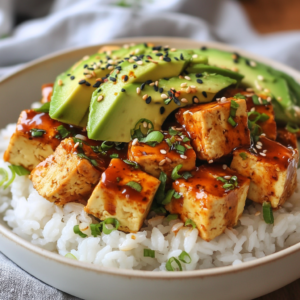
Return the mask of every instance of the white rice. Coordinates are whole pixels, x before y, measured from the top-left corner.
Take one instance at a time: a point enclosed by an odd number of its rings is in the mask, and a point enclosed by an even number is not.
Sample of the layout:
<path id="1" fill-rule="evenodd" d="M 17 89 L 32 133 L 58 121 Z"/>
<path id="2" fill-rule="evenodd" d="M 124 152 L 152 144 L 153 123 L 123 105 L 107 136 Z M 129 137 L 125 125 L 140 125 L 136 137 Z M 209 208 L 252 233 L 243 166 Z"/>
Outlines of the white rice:
<path id="1" fill-rule="evenodd" d="M 183 270 L 204 269 L 238 264 L 260 258 L 300 242 L 300 191 L 296 191 L 289 201 L 284 204 L 282 208 L 274 212 L 275 224 L 271 225 L 266 224 L 263 219 L 261 205 L 253 204 L 246 208 L 239 222 L 238 226 L 230 230 L 226 228 L 226 232 L 209 243 L 198 237 L 198 232 L 189 228 L 181 227 L 180 220 L 174 220 L 169 223 L 165 218 L 155 216 L 151 213 L 150 219 L 146 220 L 142 230 L 136 234 L 128 234 L 118 231 L 114 231 L 108 235 L 103 234 L 96 238 L 92 236 L 89 229 L 83 232 L 88 234 L 88 238 L 81 238 L 73 232 L 73 226 L 82 223 L 81 228 L 93 222 L 92 218 L 85 213 L 81 204 L 70 203 L 60 208 L 46 200 L 37 193 L 27 176 L 17 177 L 8 190 L 0 189 L 0 217 L 4 219 L 16 234 L 36 245 L 64 256 L 68 253 L 72 253 L 79 261 L 89 262 L 97 265 L 128 269 L 166 271 L 166 262 L 171 256 L 178 257 L 184 249 L 192 258 L 191 264 L 182 264 Z M 15 129 L 15 123 L 0 131 L 0 153 L 1 157 L 8 144 L 11 135 Z M 155 258 L 143 257 L 144 248 L 155 250 Z M 7 163 L 0 159 L 0 168 L 5 168 L 9 171 Z M 176 236 L 171 230 L 173 226 L 181 228 Z M 298 178 L 300 178 L 300 170 L 298 170 Z"/>

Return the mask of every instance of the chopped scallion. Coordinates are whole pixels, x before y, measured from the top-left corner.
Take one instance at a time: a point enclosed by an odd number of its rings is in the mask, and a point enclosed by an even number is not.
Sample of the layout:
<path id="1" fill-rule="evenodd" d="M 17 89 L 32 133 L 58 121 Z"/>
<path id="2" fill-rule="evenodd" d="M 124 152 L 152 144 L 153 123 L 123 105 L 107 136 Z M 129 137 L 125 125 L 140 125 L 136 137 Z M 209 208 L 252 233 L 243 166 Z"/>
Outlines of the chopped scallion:
<path id="1" fill-rule="evenodd" d="M 111 142 L 104 141 L 103 143 L 102 141 L 101 148 L 103 151 L 107 151 L 113 147 L 115 145 L 113 144 L 106 144 Z"/>
<path id="2" fill-rule="evenodd" d="M 189 264 L 193 261 L 192 260 L 190 256 L 186 251 L 181 251 L 183 252 L 179 255 L 178 259 L 184 263 Z"/>
<path id="3" fill-rule="evenodd" d="M 180 262 L 179 261 L 179 260 L 174 257 L 172 257 L 167 261 L 166 266 L 166 270 L 169 271 L 182 271 L 182 267 Z"/>
<path id="4" fill-rule="evenodd" d="M 118 229 L 120 225 L 120 224 L 118 220 L 114 218 L 109 218 L 105 219 L 102 223 L 103 223 L 103 225 L 102 229 L 104 234 L 109 234 L 113 231 Z M 111 229 L 108 229 L 106 226 L 106 224 L 113 224 L 115 227 Z"/>
<path id="5" fill-rule="evenodd" d="M 185 226 L 187 226 L 191 225 L 193 229 L 196 228 L 196 224 L 193 220 L 189 219 L 187 219 L 185 223 Z"/>
<path id="6" fill-rule="evenodd" d="M 272 203 L 264 201 L 266 202 L 263 202 L 263 215 L 264 221 L 268 224 L 273 224 L 274 222 L 273 210 L 272 209 L 271 204 Z"/>
<path id="7" fill-rule="evenodd" d="M 165 205 L 171 202 L 173 196 L 175 192 L 175 190 L 173 189 L 169 189 L 171 190 L 168 190 L 164 199 L 162 202 L 163 205 Z"/>
<path id="8" fill-rule="evenodd" d="M 189 172 L 184 172 L 182 175 L 182 177 L 186 180 L 187 180 L 192 177 L 194 176 Z"/>
<path id="9" fill-rule="evenodd" d="M 155 196 L 155 199 L 160 203 L 164 200 L 165 196 L 165 189 L 167 178 L 167 176 L 162 170 L 159 177 L 160 183 L 160 184 Z"/>
<path id="10" fill-rule="evenodd" d="M 78 259 L 71 253 L 68 253 L 64 256 L 67 258 L 73 259 L 76 260 Z"/>
<path id="11" fill-rule="evenodd" d="M 296 133 L 300 132 L 300 128 L 295 124 L 288 123 L 286 126 L 286 130 L 292 133 Z"/>
<path id="12" fill-rule="evenodd" d="M 56 128 L 56 129 L 58 132 L 61 138 L 64 139 L 69 136 L 71 132 L 66 129 L 63 125 L 61 125 Z"/>
<path id="13" fill-rule="evenodd" d="M 169 222 L 173 220 L 179 219 L 178 218 L 178 214 L 169 214 L 166 218 Z"/>
<path id="14" fill-rule="evenodd" d="M 234 119 L 230 116 L 227 121 L 228 121 L 229 124 L 233 127 L 234 127 L 238 124 L 233 120 Z"/>
<path id="15" fill-rule="evenodd" d="M 148 257 L 155 258 L 155 251 L 150 249 L 144 249 L 144 257 Z"/>
<path id="16" fill-rule="evenodd" d="M 182 168 L 182 164 L 180 164 L 176 166 L 173 170 L 171 176 L 172 180 L 174 180 L 174 181 L 182 177 L 182 176 L 178 174 L 178 171 Z"/>
<path id="17" fill-rule="evenodd" d="M 110 158 L 118 158 L 120 156 L 116 153 L 114 153 L 110 155 Z"/>
<path id="18" fill-rule="evenodd" d="M 246 160 L 248 157 L 246 153 L 245 152 L 241 152 L 240 154 L 239 152 L 239 156 L 244 160 Z"/>
<path id="19" fill-rule="evenodd" d="M 42 137 L 46 132 L 46 131 L 42 129 L 38 129 L 34 128 L 30 130 L 31 136 L 34 137 Z"/>
<path id="20" fill-rule="evenodd" d="M 126 159 L 124 160 L 123 161 L 127 164 L 132 166 L 136 169 L 139 169 L 139 167 L 137 163 L 130 161 Z"/>
<path id="21" fill-rule="evenodd" d="M 126 184 L 126 185 L 139 192 L 143 191 L 142 190 L 142 186 L 138 183 L 134 181 L 131 181 Z"/>
<path id="22" fill-rule="evenodd" d="M 74 233 L 79 235 L 79 236 L 83 238 L 87 237 L 87 235 L 80 231 L 82 230 L 79 229 L 79 225 L 75 225 L 73 228 Z"/>

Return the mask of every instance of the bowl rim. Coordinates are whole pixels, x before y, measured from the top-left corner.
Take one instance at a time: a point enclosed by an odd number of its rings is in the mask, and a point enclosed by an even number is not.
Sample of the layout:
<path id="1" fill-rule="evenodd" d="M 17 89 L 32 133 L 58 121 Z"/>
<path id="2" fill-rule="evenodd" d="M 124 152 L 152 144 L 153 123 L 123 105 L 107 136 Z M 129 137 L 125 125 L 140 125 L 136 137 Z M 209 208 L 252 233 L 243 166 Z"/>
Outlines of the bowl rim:
<path id="1" fill-rule="evenodd" d="M 166 280 L 175 279 L 183 279 L 202 278 L 218 276 L 245 271 L 276 261 L 300 251 L 300 242 L 287 248 L 261 258 L 252 261 L 246 262 L 233 266 L 229 266 L 217 267 L 209 269 L 194 270 L 181 272 L 171 272 L 151 271 L 120 269 L 109 267 L 98 266 L 91 263 L 82 262 L 66 258 L 56 253 L 41 248 L 29 242 L 17 235 L 6 225 L 0 224 L 0 234 L 7 239 L 28 251 L 32 252 L 47 259 L 50 259 L 67 266 L 80 268 L 97 273 L 133 278 L 148 279 L 162 279 Z M 251 59 L 264 63 L 287 73 L 300 82 L 300 72 L 290 67 L 278 62 L 248 52 L 233 46 L 226 45 L 221 43 L 208 41 L 200 41 L 184 38 L 157 36 L 159 37 L 139 37 L 116 39 L 100 44 L 91 45 L 84 47 L 78 47 L 55 52 L 37 59 L 25 64 L 15 71 L 1 78 L 0 85 L 15 78 L 14 77 L 49 60 L 56 59 L 77 51 L 80 52 L 84 50 L 90 51 L 105 45 L 118 45 L 126 43 L 132 43 L 151 42 L 156 44 L 189 43 L 194 43 L 196 47 L 206 46 L 232 52 L 237 52 Z"/>

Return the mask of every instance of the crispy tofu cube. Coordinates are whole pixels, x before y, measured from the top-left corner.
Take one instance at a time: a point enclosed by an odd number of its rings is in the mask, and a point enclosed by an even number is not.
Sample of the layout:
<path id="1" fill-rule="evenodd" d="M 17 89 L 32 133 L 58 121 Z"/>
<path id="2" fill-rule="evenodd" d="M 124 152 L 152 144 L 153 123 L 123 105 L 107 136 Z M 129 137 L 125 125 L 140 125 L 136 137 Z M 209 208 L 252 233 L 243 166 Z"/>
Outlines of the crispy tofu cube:
<path id="1" fill-rule="evenodd" d="M 181 108 L 176 115 L 177 121 L 184 126 L 192 140 L 192 144 L 196 152 L 198 158 L 203 160 L 212 161 L 221 157 L 229 154 L 237 147 L 250 145 L 250 133 L 248 129 L 247 122 L 246 102 L 242 99 L 237 99 L 236 102 L 239 106 L 236 111 L 236 116 L 234 119 L 237 124 L 236 126 L 232 126 L 229 122 L 231 102 L 230 101 L 220 102 L 216 102 L 194 106 L 186 108 Z"/>
<path id="2" fill-rule="evenodd" d="M 243 212 L 250 181 L 249 179 L 227 168 L 224 170 L 221 165 L 203 165 L 192 172 L 193 177 L 186 180 L 182 178 L 177 180 L 173 184 L 173 189 L 182 196 L 178 199 L 172 198 L 171 202 L 165 206 L 170 213 L 180 215 L 180 218 L 184 223 L 188 218 L 194 221 L 198 229 L 200 237 L 208 242 L 223 233 L 226 228 L 233 227 L 237 224 L 239 218 Z M 224 188 L 225 180 L 229 180 L 233 176 L 237 176 L 237 185 L 232 189 Z M 222 177 L 222 181 L 216 178 Z"/>
<path id="3" fill-rule="evenodd" d="M 51 119 L 48 114 L 35 112 L 34 110 L 26 110 L 22 111 L 17 124 L 15 133 L 12 136 L 8 147 L 4 155 L 4 160 L 14 165 L 19 165 L 31 171 L 33 168 L 54 152 L 54 151 L 61 141 L 54 137 L 57 135 L 56 128 L 63 123 L 61 123 Z M 39 137 L 33 137 L 30 131 L 32 129 L 44 129 L 46 133 Z"/>
<path id="4" fill-rule="evenodd" d="M 156 192 L 160 184 L 159 180 L 138 169 L 131 165 L 127 164 L 120 159 L 112 159 L 109 166 L 102 175 L 101 179 L 92 194 L 85 209 L 86 212 L 102 220 L 112 217 L 117 219 L 120 223 L 119 229 L 125 232 L 135 232 L 139 231 L 149 211 Z"/>
<path id="5" fill-rule="evenodd" d="M 94 188 L 99 181 L 102 173 L 105 169 L 106 165 L 106 161 L 95 153 L 92 150 L 89 146 L 82 144 L 82 148 L 77 142 L 76 145 L 71 137 L 62 141 L 53 154 L 33 169 L 31 173 L 31 178 L 34 187 L 38 192 L 42 196 L 51 202 L 53 202 L 58 205 L 63 205 L 69 202 L 79 202 L 85 204 L 92 193 Z M 80 157 L 79 154 L 84 154 L 86 158 Z"/>
<path id="6" fill-rule="evenodd" d="M 130 142 L 128 150 L 128 156 L 130 160 L 137 162 L 144 171 L 158 178 L 161 172 L 162 171 L 166 173 L 169 178 L 173 170 L 177 165 L 181 164 L 182 166 L 181 171 L 190 171 L 194 169 L 196 161 L 196 156 L 195 152 L 191 146 L 189 140 L 183 143 L 183 140 L 188 139 L 186 134 L 183 132 L 182 128 L 178 128 L 177 132 L 184 134 L 171 136 L 168 132 L 163 132 L 164 136 L 164 140 L 160 143 L 153 147 L 145 143 L 138 142 L 134 143 Z M 171 148 L 166 141 L 166 140 L 173 141 Z M 184 154 L 175 148 L 180 149 L 185 149 Z M 180 147 L 183 146 L 184 148 Z"/>
<path id="7" fill-rule="evenodd" d="M 258 144 L 251 148 L 240 148 L 234 151 L 233 155 L 233 159 L 231 164 L 231 168 L 240 174 L 251 179 L 251 182 L 248 194 L 248 198 L 255 202 L 262 203 L 266 201 L 270 202 L 273 208 L 276 208 L 284 203 L 294 191 L 296 187 L 296 178 L 297 174 L 296 172 L 298 161 L 298 150 L 296 149 L 288 148 L 276 142 L 261 136 Z"/>
<path id="8" fill-rule="evenodd" d="M 294 133 L 289 132 L 289 131 L 284 128 L 278 128 L 277 132 L 277 136 L 276 141 L 280 143 L 286 147 L 290 147 L 294 149 L 298 149 L 297 139 L 297 135 Z"/>
<path id="9" fill-rule="evenodd" d="M 252 100 L 254 95 L 255 95 L 253 92 L 249 92 L 242 89 L 228 89 L 225 93 L 226 98 L 227 97 L 232 97 L 236 95 L 236 94 L 240 94 L 246 97 L 247 111 L 248 112 L 255 110 L 257 112 L 261 114 L 265 114 L 269 116 L 269 119 L 265 121 L 260 121 L 256 123 L 261 127 L 262 132 L 265 133 L 267 138 L 274 140 L 276 140 L 277 132 L 277 126 L 275 120 L 275 115 L 274 111 L 273 106 L 271 102 L 267 104 L 261 105 L 254 104 L 253 100 Z M 263 100 L 267 100 L 269 98 L 265 95 L 257 95 L 259 97 Z M 252 115 L 254 116 L 250 116 L 250 121 L 252 118 L 252 120 L 256 118 L 258 116 Z"/>

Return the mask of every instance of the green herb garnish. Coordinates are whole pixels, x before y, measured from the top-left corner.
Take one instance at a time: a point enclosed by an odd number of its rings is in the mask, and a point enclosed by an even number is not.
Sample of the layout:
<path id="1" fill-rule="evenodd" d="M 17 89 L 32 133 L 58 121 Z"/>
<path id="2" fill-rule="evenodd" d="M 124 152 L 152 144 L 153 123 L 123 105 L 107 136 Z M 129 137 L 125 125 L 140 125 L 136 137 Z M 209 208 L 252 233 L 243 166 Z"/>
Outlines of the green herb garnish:
<path id="1" fill-rule="evenodd" d="M 135 162 L 130 161 L 126 159 L 124 160 L 123 161 L 127 164 L 132 166 L 136 169 L 139 169 L 139 167 L 137 163 Z"/>
<path id="2" fill-rule="evenodd" d="M 148 257 L 155 258 L 155 251 L 150 249 L 144 249 L 144 257 Z"/>
<path id="3" fill-rule="evenodd" d="M 233 127 L 234 127 L 238 124 L 233 120 L 234 119 L 230 116 L 227 121 L 228 121 L 229 124 Z"/>
<path id="4" fill-rule="evenodd" d="M 241 152 L 240 154 L 239 152 L 239 156 L 244 160 L 246 160 L 248 157 L 246 153 L 245 152 Z"/>
<path id="5" fill-rule="evenodd" d="M 183 142 L 187 142 L 191 140 L 187 137 L 184 137 L 183 140 Z"/>
<path id="6" fill-rule="evenodd" d="M 272 209 L 271 204 L 272 203 L 264 201 L 266 202 L 263 202 L 263 215 L 264 221 L 268 224 L 273 224 L 274 222 L 273 210 Z"/>
<path id="7" fill-rule="evenodd" d="M 164 200 L 165 196 L 165 189 L 167 178 L 167 176 L 162 170 L 159 177 L 160 183 L 160 184 L 155 196 L 155 199 L 160 203 Z"/>
<path id="8" fill-rule="evenodd" d="M 236 176 L 232 176 L 230 179 L 226 179 L 223 177 L 217 177 L 217 180 L 222 182 L 225 183 L 223 186 L 224 189 L 227 190 L 232 190 L 239 185 L 238 184 L 237 178 Z"/>
<path id="9" fill-rule="evenodd" d="M 110 158 L 118 158 L 120 156 L 116 153 L 112 154 L 111 153 Z"/>
<path id="10" fill-rule="evenodd" d="M 140 142 L 146 143 L 150 145 L 150 146 L 154 146 L 158 143 L 162 142 L 163 138 L 164 140 L 164 135 L 159 131 L 152 131 L 144 138 L 139 139 Z"/>
<path id="11" fill-rule="evenodd" d="M 169 271 L 182 271 L 182 267 L 180 262 L 179 261 L 179 260 L 174 257 L 172 257 L 167 261 L 166 266 L 166 270 Z M 175 265 L 176 263 L 176 267 Z"/>
<path id="12" fill-rule="evenodd" d="M 265 105 L 269 104 L 268 101 L 265 100 L 260 98 L 262 100 L 260 101 L 259 102 L 259 97 L 257 95 L 253 95 L 252 98 L 253 103 L 256 105 Z"/>
<path id="13" fill-rule="evenodd" d="M 292 133 L 298 133 L 300 132 L 300 128 L 295 124 L 289 123 L 286 125 L 286 130 Z"/>
<path id="14" fill-rule="evenodd" d="M 173 220 L 179 219 L 178 218 L 178 214 L 169 214 L 166 218 L 169 222 Z"/>
<path id="15" fill-rule="evenodd" d="M 182 262 L 186 264 L 190 264 L 192 261 L 191 257 L 190 256 L 186 251 L 181 251 L 183 252 L 179 255 L 178 259 Z"/>
<path id="16" fill-rule="evenodd" d="M 173 189 L 169 189 L 171 190 L 168 190 L 164 199 L 162 202 L 163 205 L 165 205 L 171 202 L 173 196 L 175 192 L 175 190 Z"/>
<path id="17" fill-rule="evenodd" d="M 30 130 L 31 136 L 34 137 L 42 137 L 46 132 L 46 131 L 42 129 L 38 129 L 34 128 Z"/>
<path id="18" fill-rule="evenodd" d="M 102 223 L 103 224 L 102 226 L 102 230 L 104 234 L 109 234 L 113 231 L 118 229 L 120 225 L 120 224 L 118 220 L 114 218 L 109 218 L 105 219 Z M 111 229 L 108 229 L 106 226 L 106 224 L 113 224 L 115 227 Z"/>
<path id="19" fill-rule="evenodd" d="M 178 171 L 182 168 L 182 164 L 178 165 L 173 169 L 171 176 L 172 180 L 174 180 L 174 181 L 182 177 L 182 176 L 178 174 Z"/>
<path id="20" fill-rule="evenodd" d="M 234 96 L 233 97 L 233 98 L 238 99 L 242 99 L 246 100 L 246 96 L 243 95 L 239 93 L 238 93 Z"/>
<path id="21" fill-rule="evenodd" d="M 182 175 L 182 177 L 186 180 L 187 180 L 192 177 L 194 176 L 189 172 L 184 172 Z"/>
<path id="22" fill-rule="evenodd" d="M 77 233 L 80 237 L 84 238 L 88 236 L 82 232 L 79 228 L 79 225 L 75 225 L 73 228 L 73 231 L 76 235 Z"/>
<path id="23" fill-rule="evenodd" d="M 67 258 L 73 259 L 76 260 L 78 259 L 71 253 L 68 253 L 64 256 Z"/>
<path id="24" fill-rule="evenodd" d="M 131 138 L 133 139 L 137 138 L 139 140 L 143 138 L 144 138 L 145 135 L 154 130 L 154 126 L 152 122 L 150 120 L 143 118 L 136 123 L 135 128 L 131 130 Z M 148 124 L 147 125 L 147 127 L 144 127 L 144 123 Z"/>
<path id="25" fill-rule="evenodd" d="M 178 199 L 182 197 L 180 193 L 176 192 L 175 192 L 173 196 L 175 199 Z"/>
<path id="26" fill-rule="evenodd" d="M 185 226 L 187 226 L 191 225 L 194 230 L 196 227 L 196 223 L 191 219 L 187 219 L 185 223 Z"/>
<path id="27" fill-rule="evenodd" d="M 172 136 L 178 135 L 178 131 L 173 129 L 170 127 L 169 130 L 169 134 Z"/>
<path id="28" fill-rule="evenodd" d="M 64 139 L 68 137 L 71 133 L 71 132 L 66 129 L 63 125 L 61 125 L 56 128 L 56 129 L 58 132 L 61 138 Z"/>
<path id="29" fill-rule="evenodd" d="M 79 158 L 88 160 L 93 166 L 97 167 L 98 165 L 97 161 L 93 159 L 90 158 L 83 153 L 77 153 L 77 155 Z"/>
<path id="30" fill-rule="evenodd" d="M 126 184 L 126 185 L 139 192 L 143 191 L 142 190 L 142 186 L 138 183 L 134 181 L 131 181 Z"/>
<path id="31" fill-rule="evenodd" d="M 107 151 L 113 147 L 115 145 L 113 144 L 106 144 L 111 142 L 104 141 L 103 143 L 102 141 L 101 148 L 103 151 Z"/>

